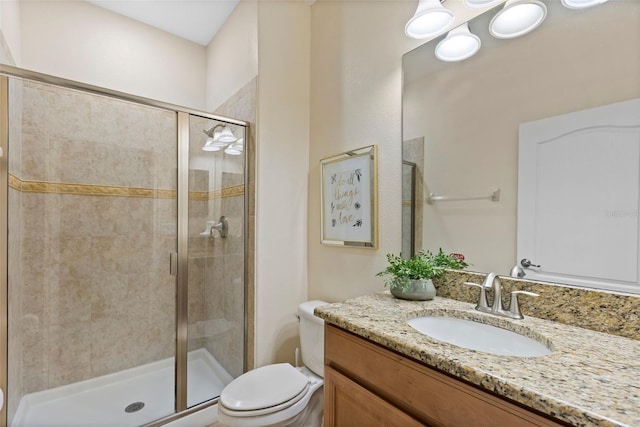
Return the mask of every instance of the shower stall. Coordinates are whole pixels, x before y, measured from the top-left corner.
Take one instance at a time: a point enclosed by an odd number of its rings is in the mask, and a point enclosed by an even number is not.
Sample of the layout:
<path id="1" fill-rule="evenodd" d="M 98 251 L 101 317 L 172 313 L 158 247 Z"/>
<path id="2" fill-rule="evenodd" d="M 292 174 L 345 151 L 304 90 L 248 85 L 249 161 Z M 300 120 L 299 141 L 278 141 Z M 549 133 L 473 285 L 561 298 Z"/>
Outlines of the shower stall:
<path id="1" fill-rule="evenodd" d="M 247 174 L 248 123 L 84 85 L 7 66 L 0 66 L 0 243 L 1 325 L 0 354 L 8 355 L 0 371 L 0 382 L 4 395 L 1 424 L 13 427 L 51 426 L 126 426 L 157 425 L 215 403 L 223 387 L 247 368 L 247 266 L 248 213 Z"/>

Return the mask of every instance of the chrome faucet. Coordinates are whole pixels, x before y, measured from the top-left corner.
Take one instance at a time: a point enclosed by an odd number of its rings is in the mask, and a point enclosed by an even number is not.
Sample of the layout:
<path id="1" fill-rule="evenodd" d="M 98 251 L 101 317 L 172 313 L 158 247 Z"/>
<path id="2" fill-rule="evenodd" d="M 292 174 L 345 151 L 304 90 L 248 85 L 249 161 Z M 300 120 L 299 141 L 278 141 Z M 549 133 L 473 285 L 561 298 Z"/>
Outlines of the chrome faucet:
<path id="1" fill-rule="evenodd" d="M 480 287 L 480 295 L 475 309 L 479 311 L 514 319 L 524 319 L 519 307 L 518 295 L 523 295 L 535 297 L 540 296 L 535 293 L 521 290 L 511 292 L 510 304 L 508 310 L 504 309 L 502 301 L 502 285 L 498 277 L 492 272 L 487 274 L 482 284 L 468 282 L 464 282 L 465 285 Z M 486 294 L 486 289 L 491 289 L 493 298 L 491 307 L 488 306 Z"/>

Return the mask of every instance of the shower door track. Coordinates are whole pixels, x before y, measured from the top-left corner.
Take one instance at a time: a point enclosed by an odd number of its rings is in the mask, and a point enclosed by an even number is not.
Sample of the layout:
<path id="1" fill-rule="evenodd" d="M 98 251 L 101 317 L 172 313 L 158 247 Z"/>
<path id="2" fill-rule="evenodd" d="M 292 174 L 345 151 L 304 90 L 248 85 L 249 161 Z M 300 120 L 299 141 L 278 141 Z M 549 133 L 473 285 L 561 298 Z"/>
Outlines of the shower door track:
<path id="1" fill-rule="evenodd" d="M 181 106 L 44 74 L 7 65 L 0 63 L 0 154 L 0 204 L 6 208 L 0 210 L 0 352 L 6 363 L 0 363 L 0 387 L 4 394 L 4 403 L 0 412 L 0 427 L 7 427 L 8 335 L 8 217 L 8 95 L 9 77 L 29 80 L 100 95 L 175 112 L 177 116 L 178 183 L 177 192 L 178 259 L 176 307 L 176 324 L 175 413 L 164 418 L 148 423 L 143 427 L 157 427 L 217 404 L 218 397 L 191 407 L 187 406 L 188 294 L 188 250 L 189 116 L 192 115 L 245 127 L 249 136 L 249 123 L 245 121 L 224 117 Z M 243 370 L 247 370 L 247 278 L 247 269 L 245 264 L 244 273 L 245 293 L 244 316 L 245 320 L 244 335 L 244 359 Z M 247 257 L 248 221 L 244 220 L 244 258 L 246 263 Z M 248 212 L 248 196 L 245 190 L 244 202 L 244 214 L 246 219 Z M 245 156 L 245 184 L 248 179 L 248 162 Z"/>

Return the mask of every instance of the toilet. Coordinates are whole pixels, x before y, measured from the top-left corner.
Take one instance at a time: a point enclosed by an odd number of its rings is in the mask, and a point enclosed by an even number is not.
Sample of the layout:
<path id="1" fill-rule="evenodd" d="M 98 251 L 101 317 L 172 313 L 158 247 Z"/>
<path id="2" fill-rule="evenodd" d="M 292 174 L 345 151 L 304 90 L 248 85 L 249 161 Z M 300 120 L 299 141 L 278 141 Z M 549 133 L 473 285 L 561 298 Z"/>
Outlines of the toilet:
<path id="1" fill-rule="evenodd" d="M 322 427 L 323 407 L 324 321 L 314 315 L 314 308 L 328 304 L 318 300 L 303 302 L 298 306 L 299 326 L 303 367 L 295 367 L 287 363 L 272 364 L 255 369 L 240 376 L 227 385 L 222 391 L 218 404 L 218 416 L 221 424 L 231 427 L 271 427 L 290 426 Z"/>

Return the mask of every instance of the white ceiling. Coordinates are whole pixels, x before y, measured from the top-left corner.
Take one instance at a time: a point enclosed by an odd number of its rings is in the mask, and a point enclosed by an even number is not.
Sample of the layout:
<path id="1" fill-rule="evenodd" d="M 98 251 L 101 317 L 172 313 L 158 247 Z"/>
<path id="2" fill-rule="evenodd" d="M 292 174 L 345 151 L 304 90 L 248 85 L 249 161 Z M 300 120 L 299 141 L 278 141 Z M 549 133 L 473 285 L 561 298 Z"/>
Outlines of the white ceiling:
<path id="1" fill-rule="evenodd" d="M 213 37 L 224 23 L 239 2 L 239 0 L 86 0 L 94 5 L 104 8 L 160 29 L 204 46 L 207 46 Z"/>

